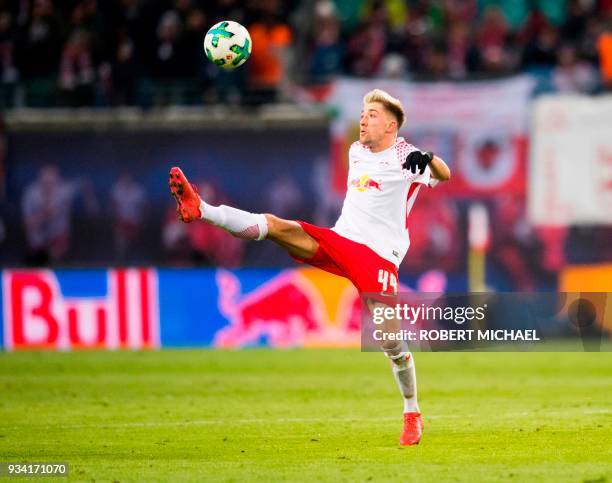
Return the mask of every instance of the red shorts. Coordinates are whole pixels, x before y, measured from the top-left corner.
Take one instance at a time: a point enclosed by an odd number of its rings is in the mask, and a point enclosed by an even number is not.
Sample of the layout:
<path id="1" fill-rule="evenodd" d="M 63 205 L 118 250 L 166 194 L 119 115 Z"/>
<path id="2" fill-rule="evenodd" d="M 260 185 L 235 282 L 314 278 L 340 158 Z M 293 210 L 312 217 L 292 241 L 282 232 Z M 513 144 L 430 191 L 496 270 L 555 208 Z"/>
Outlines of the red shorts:
<path id="1" fill-rule="evenodd" d="M 332 273 L 345 277 L 351 281 L 360 293 L 391 294 L 397 293 L 398 287 L 398 275 L 396 266 L 380 256 L 367 246 L 348 239 L 328 228 L 319 227 L 302 221 L 298 221 L 302 228 L 319 243 L 319 248 L 313 257 L 308 259 L 292 256 L 297 262 L 303 262 Z"/>

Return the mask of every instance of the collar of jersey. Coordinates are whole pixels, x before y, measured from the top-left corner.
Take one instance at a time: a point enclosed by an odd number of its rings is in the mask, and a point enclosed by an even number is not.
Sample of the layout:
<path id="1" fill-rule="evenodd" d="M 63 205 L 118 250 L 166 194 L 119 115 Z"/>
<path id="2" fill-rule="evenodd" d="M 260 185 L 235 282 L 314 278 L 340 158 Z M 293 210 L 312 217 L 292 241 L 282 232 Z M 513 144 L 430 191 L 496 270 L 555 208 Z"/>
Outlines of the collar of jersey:
<path id="1" fill-rule="evenodd" d="M 405 141 L 403 137 L 397 137 L 395 143 L 388 148 L 385 149 L 385 150 L 378 152 L 372 152 L 370 149 L 369 152 L 373 155 L 379 155 L 384 153 L 394 148 L 400 143 L 404 141 Z"/>

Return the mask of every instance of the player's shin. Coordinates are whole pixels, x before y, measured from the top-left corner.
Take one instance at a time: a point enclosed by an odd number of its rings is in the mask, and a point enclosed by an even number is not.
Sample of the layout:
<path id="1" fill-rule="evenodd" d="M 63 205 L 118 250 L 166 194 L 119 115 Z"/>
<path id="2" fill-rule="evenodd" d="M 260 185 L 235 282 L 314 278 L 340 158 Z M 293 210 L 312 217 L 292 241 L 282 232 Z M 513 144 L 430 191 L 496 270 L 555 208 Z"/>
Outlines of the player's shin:
<path id="1" fill-rule="evenodd" d="M 397 384 L 404 401 L 404 413 L 411 412 L 420 412 L 417 400 L 417 388 L 415 367 L 412 354 L 409 352 L 407 344 L 404 341 L 391 348 L 384 348 L 385 355 L 392 361 L 392 371 Z"/>
<path id="2" fill-rule="evenodd" d="M 255 240 L 264 240 L 268 233 L 268 226 L 266 218 L 264 214 L 255 214 L 224 205 L 218 206 L 213 206 L 201 201 L 200 210 L 202 214 L 202 219 L 208 222 L 224 229 L 233 235 L 239 238 Z"/>

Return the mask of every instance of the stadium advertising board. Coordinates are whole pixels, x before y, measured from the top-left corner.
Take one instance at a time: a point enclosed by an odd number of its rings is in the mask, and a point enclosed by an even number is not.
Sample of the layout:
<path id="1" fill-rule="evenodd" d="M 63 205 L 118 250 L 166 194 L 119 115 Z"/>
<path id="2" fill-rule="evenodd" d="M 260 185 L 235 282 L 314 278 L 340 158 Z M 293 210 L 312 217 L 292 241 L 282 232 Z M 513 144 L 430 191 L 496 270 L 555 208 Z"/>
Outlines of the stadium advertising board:
<path id="1" fill-rule="evenodd" d="M 249 346 L 296 347 L 360 347 L 365 351 L 373 347 L 372 337 L 380 322 L 369 316 L 355 290 L 346 279 L 309 267 L 284 270 L 163 269 L 33 270 L 6 270 L 2 272 L 3 347 L 7 350 L 144 349 L 163 347 L 207 346 L 223 348 L 239 348 Z M 591 294 L 486 294 L 442 295 L 426 274 L 417 284 L 420 290 L 426 287 L 433 292 L 411 292 L 409 287 L 400 284 L 402 300 L 422 311 L 431 306 L 444 315 L 452 308 L 453 317 L 419 318 L 417 326 L 409 319 L 404 329 L 421 328 L 436 332 L 500 330 L 505 334 L 529 331 L 528 338 L 503 337 L 496 342 L 537 342 L 570 337 L 577 339 L 600 337 L 612 331 L 612 299 L 607 293 Z M 482 313 L 487 316 L 475 319 L 473 327 L 456 317 L 459 305 L 463 313 Z M 484 348 L 470 344 L 450 345 L 445 343 L 434 350 Z M 597 345 L 577 345 L 574 350 L 597 350 Z M 423 348 L 431 347 L 411 339 Z"/>
<path id="2" fill-rule="evenodd" d="M 213 346 L 231 348 L 253 345 L 268 345 L 276 347 L 311 346 L 359 346 L 359 303 L 356 291 L 347 280 L 309 267 L 290 270 L 240 270 L 233 272 L 223 270 L 185 269 L 31 270 L 6 270 L 2 272 L 3 345 L 6 350 L 132 349 L 186 346 Z"/>

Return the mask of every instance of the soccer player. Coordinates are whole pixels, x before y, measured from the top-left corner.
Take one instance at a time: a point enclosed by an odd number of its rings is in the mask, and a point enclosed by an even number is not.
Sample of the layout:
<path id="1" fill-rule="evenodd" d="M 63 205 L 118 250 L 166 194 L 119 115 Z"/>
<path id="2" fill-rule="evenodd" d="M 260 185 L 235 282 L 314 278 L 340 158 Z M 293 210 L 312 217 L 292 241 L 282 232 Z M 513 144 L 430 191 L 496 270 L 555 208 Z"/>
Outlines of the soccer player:
<path id="1" fill-rule="evenodd" d="M 237 237 L 254 240 L 270 240 L 285 248 L 293 258 L 349 279 L 371 307 L 381 301 L 367 296 L 373 294 L 393 294 L 397 292 L 398 268 L 409 246 L 408 216 L 421 186 L 431 186 L 450 179 L 450 170 L 442 160 L 430 152 L 421 151 L 397 135 L 404 121 L 405 115 L 401 102 L 383 91 L 375 89 L 364 96 L 360 124 L 359 141 L 353 143 L 349 150 L 349 166 L 347 191 L 340 217 L 333 228 L 318 227 L 305 222 L 281 219 L 271 214 L 255 214 L 224 205 L 212 206 L 202 199 L 177 166 L 170 170 L 170 190 L 176 201 L 180 219 L 188 223 L 199 219 L 220 227 Z M 417 400 L 415 368 L 413 358 L 405 342 L 385 341 L 381 347 L 391 362 L 394 376 L 404 400 L 404 425 L 400 440 L 401 445 L 418 444 L 424 428 Z"/>

